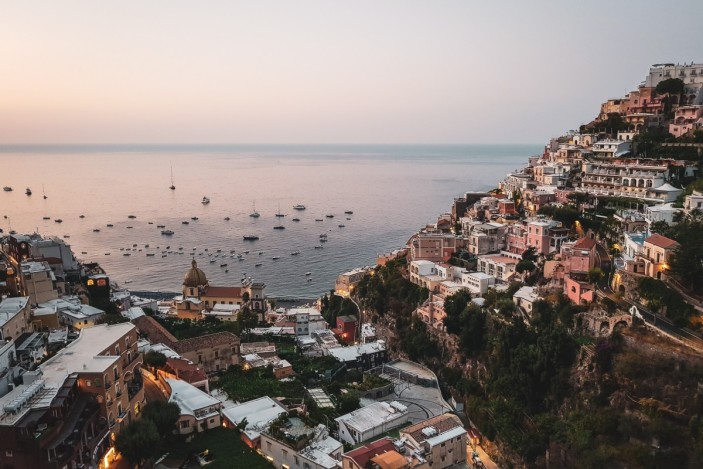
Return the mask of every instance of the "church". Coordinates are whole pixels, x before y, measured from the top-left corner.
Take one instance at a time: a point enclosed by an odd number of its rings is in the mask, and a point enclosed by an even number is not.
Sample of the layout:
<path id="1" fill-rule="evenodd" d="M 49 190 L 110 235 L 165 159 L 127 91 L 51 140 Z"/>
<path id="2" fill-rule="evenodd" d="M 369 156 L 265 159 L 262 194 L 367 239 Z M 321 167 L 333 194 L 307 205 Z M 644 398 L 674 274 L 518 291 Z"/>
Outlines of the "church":
<path id="1" fill-rule="evenodd" d="M 210 311 L 218 304 L 247 306 L 261 317 L 268 307 L 265 292 L 265 284 L 261 282 L 255 282 L 251 279 L 244 280 L 240 287 L 213 286 L 209 285 L 206 275 L 201 269 L 197 267 L 197 262 L 193 258 L 192 266 L 185 275 L 182 288 L 182 296 L 175 298 L 176 315 L 180 318 L 198 320 L 203 319 L 203 313 Z"/>

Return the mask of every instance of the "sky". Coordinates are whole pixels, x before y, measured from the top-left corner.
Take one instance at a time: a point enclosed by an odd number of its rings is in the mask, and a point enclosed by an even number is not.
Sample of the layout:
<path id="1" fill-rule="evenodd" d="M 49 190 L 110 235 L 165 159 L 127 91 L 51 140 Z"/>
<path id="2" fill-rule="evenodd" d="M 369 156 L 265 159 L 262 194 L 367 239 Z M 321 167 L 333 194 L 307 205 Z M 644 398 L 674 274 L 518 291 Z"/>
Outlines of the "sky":
<path id="1" fill-rule="evenodd" d="M 407 144 L 504 143 L 542 143 L 595 117 L 603 100 L 621 96 L 638 85 L 655 62 L 703 62 L 703 1 L 582 1 L 356 0 L 235 1 L 129 0 L 0 1 L 0 144 L 103 143 L 395 143 Z"/>

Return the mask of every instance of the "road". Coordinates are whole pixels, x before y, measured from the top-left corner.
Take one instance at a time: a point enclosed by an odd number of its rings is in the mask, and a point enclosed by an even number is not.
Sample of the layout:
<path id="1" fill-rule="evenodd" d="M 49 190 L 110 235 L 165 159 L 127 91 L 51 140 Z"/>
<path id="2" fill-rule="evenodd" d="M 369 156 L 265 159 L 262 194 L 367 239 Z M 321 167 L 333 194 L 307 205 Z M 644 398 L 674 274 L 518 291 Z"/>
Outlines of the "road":
<path id="1" fill-rule="evenodd" d="M 151 402 L 159 400 L 164 401 L 166 400 L 166 397 L 159 386 L 155 382 L 145 375 L 143 375 L 143 379 L 144 387 L 146 402 Z"/>

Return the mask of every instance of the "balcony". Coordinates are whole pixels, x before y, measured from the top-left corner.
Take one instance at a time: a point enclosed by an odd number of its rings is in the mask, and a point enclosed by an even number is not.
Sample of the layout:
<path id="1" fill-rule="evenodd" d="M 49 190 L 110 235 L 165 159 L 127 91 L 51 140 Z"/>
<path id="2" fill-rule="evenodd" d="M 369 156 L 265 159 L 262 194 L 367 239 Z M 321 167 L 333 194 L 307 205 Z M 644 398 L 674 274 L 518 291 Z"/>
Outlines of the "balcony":
<path id="1" fill-rule="evenodd" d="M 131 382 L 127 386 L 128 397 L 130 402 L 137 400 L 142 401 L 144 397 L 143 382 L 141 378 L 137 379 L 136 378 Z"/>
<path id="2" fill-rule="evenodd" d="M 125 359 L 123 362 L 123 376 L 127 374 L 128 373 L 133 372 L 137 366 L 142 364 L 141 354 L 137 354 L 137 355 L 133 357 L 131 361 L 129 361 Z"/>

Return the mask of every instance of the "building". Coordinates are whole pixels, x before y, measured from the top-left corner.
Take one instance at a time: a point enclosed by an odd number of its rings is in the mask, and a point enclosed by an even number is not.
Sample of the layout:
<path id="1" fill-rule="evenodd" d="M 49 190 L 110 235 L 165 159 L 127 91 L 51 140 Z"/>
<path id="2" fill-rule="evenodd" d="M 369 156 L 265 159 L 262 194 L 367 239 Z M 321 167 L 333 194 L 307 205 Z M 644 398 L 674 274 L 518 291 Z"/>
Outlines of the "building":
<path id="1" fill-rule="evenodd" d="M 14 386 L 15 373 L 14 369 L 18 362 L 17 352 L 15 346 L 16 341 L 0 340 L 0 397 L 6 395 Z"/>
<path id="2" fill-rule="evenodd" d="M 70 276 L 77 278 L 80 266 L 69 245 L 67 245 L 63 239 L 57 237 L 45 238 L 38 234 L 27 235 L 10 235 L 7 239 L 7 243 L 8 253 L 17 264 L 26 260 L 33 260 L 40 261 L 52 259 L 60 260 L 60 265 L 63 273 Z M 53 266 L 53 262 L 49 263 Z"/>
<path id="3" fill-rule="evenodd" d="M 674 217 L 685 209 L 673 207 L 673 203 L 662 204 L 645 207 L 644 219 L 650 227 L 652 223 L 659 222 L 664 222 L 670 225 L 674 224 Z"/>
<path id="4" fill-rule="evenodd" d="M 56 286 L 57 280 L 48 263 L 44 262 L 26 261 L 20 264 L 22 282 L 24 294 L 29 297 L 30 305 L 36 305 L 59 297 L 59 291 Z"/>
<path id="5" fill-rule="evenodd" d="M 137 336 L 135 327 L 128 323 L 97 327 L 81 329 L 80 336 L 35 370 L 24 373 L 22 383 L 0 399 L 0 451 L 4 463 L 13 467 L 52 468 L 76 467 L 80 464 L 95 467 L 100 463 L 107 465 L 115 451 L 110 447 L 117 433 L 138 416 L 145 402 L 140 373 L 141 356 L 136 348 Z"/>
<path id="6" fill-rule="evenodd" d="M 509 282 L 515 274 L 515 269 L 517 264 L 520 260 L 521 256 L 505 252 L 500 253 L 502 254 L 494 254 L 479 256 L 477 263 L 477 270 L 495 278 L 496 279 L 502 282 Z"/>
<path id="7" fill-rule="evenodd" d="M 51 309 L 57 314 L 57 319 L 60 325 L 69 326 L 77 330 L 82 328 L 95 326 L 104 317 L 105 312 L 92 306 L 86 304 L 82 304 L 79 297 L 65 297 L 48 301 L 39 305 L 40 308 Z"/>
<path id="8" fill-rule="evenodd" d="M 419 451 L 424 451 L 423 455 L 432 469 L 443 469 L 458 464 L 463 464 L 466 460 L 467 433 L 458 417 L 451 414 L 444 414 L 415 424 L 401 430 L 399 435 L 407 440 L 407 445 Z"/>
<path id="9" fill-rule="evenodd" d="M 631 152 L 632 143 L 629 141 L 622 141 L 614 139 L 608 139 L 599 141 L 593 143 L 592 148 L 592 152 L 595 157 L 606 158 L 621 157 Z"/>
<path id="10" fill-rule="evenodd" d="M 571 302 L 577 305 L 591 303 L 595 298 L 595 289 L 593 285 L 576 277 L 565 276 L 564 279 L 564 294 L 569 298 Z"/>
<path id="11" fill-rule="evenodd" d="M 365 268 L 357 268 L 339 275 L 336 280 L 335 285 L 335 294 L 342 296 L 350 296 L 356 286 L 365 276 L 368 272 L 369 269 Z"/>
<path id="12" fill-rule="evenodd" d="M 693 191 L 690 195 L 686 195 L 684 199 L 684 208 L 687 213 L 695 209 L 703 211 L 703 192 L 697 191 Z"/>
<path id="13" fill-rule="evenodd" d="M 401 440 L 396 440 L 386 437 L 357 448 L 342 455 L 342 469 L 431 469 L 427 462 L 419 452 L 407 447 Z"/>
<path id="14" fill-rule="evenodd" d="M 16 340 L 22 333 L 30 331 L 31 310 L 29 301 L 29 297 L 15 297 L 11 298 L 6 298 L 0 302 L 0 340 Z"/>
<path id="15" fill-rule="evenodd" d="M 388 353 L 386 347 L 385 341 L 379 339 L 378 341 L 343 347 L 328 348 L 324 353 L 332 356 L 341 362 L 346 364 L 348 368 L 353 368 L 360 369 L 365 371 L 378 366 L 388 361 Z"/>
<path id="16" fill-rule="evenodd" d="M 526 286 L 522 286 L 513 296 L 513 302 L 521 311 L 529 316 L 532 316 L 533 306 L 535 302 L 541 299 L 535 287 Z"/>
<path id="17" fill-rule="evenodd" d="M 327 429 L 323 424 L 313 428 L 308 426 L 300 417 L 288 416 L 279 421 L 273 422 L 266 431 L 261 432 L 261 440 L 260 452 L 266 459 L 276 467 L 285 467 L 291 469 L 333 469 L 339 466 L 343 447 L 342 443 L 329 436 Z"/>
<path id="18" fill-rule="evenodd" d="M 197 267 L 197 262 L 193 258 L 191 268 L 186 272 L 182 286 L 182 296 L 176 298 L 176 314 L 180 317 L 190 319 L 201 319 L 203 311 L 209 311 L 219 305 L 246 305 L 253 311 L 262 315 L 268 307 L 265 291 L 265 284 L 248 280 L 242 283 L 241 287 L 210 286 L 204 271 Z"/>
<path id="19" fill-rule="evenodd" d="M 203 370 L 187 360 L 181 358 L 169 357 L 163 369 L 157 371 L 160 378 L 167 379 L 176 379 L 184 381 L 208 394 L 210 393 L 208 377 Z"/>
<path id="20" fill-rule="evenodd" d="M 229 407 L 222 410 L 223 426 L 230 428 L 236 427 L 242 424 L 246 419 L 246 425 L 241 434 L 241 439 L 250 447 L 256 449 L 260 448 L 260 442 L 261 432 L 266 431 L 272 422 L 284 415 L 288 415 L 288 409 L 278 401 L 266 396 Z"/>
<path id="21" fill-rule="evenodd" d="M 336 328 L 332 330 L 336 336 L 339 337 L 340 341 L 344 343 L 354 343 L 357 338 L 357 331 L 358 321 L 355 316 L 346 316 L 338 316 L 336 319 Z"/>
<path id="22" fill-rule="evenodd" d="M 650 68 L 649 73 L 644 82 L 644 86 L 655 88 L 661 81 L 672 78 L 679 78 L 686 84 L 703 84 L 703 64 L 680 64 L 667 63 L 663 64 L 655 64 Z"/>
<path id="23" fill-rule="evenodd" d="M 461 285 L 468 290 L 474 295 L 481 295 L 485 294 L 490 286 L 494 285 L 496 279 L 492 276 L 481 272 L 464 272 L 461 276 Z"/>
<path id="24" fill-rule="evenodd" d="M 667 272 L 669 268 L 669 264 L 674 250 L 678 243 L 671 239 L 658 234 L 654 234 L 644 240 L 643 249 L 641 255 L 645 262 L 645 275 L 659 279 L 666 278 Z"/>
<path id="25" fill-rule="evenodd" d="M 292 364 L 286 360 L 282 359 L 275 355 L 264 358 L 255 353 L 251 353 L 242 355 L 242 366 L 245 371 L 254 368 L 259 368 L 271 366 L 275 379 L 281 379 L 288 378 L 294 374 Z"/>
<path id="26" fill-rule="evenodd" d="M 467 240 L 467 250 L 474 255 L 480 255 L 497 252 L 504 248 L 506 227 L 502 224 L 493 222 L 485 223 L 478 222 L 462 219 L 462 234 Z"/>
<path id="27" fill-rule="evenodd" d="M 219 400 L 183 380 L 167 378 L 164 381 L 170 392 L 169 402 L 174 402 L 180 407 L 181 414 L 177 423 L 177 427 L 180 434 L 200 433 L 209 429 L 216 428 L 221 425 L 221 419 L 220 412 L 222 404 Z"/>
<path id="28" fill-rule="evenodd" d="M 587 274 L 589 270 L 596 266 L 597 256 L 597 244 L 595 240 L 588 237 L 584 237 L 575 242 L 563 244 L 561 249 L 562 261 L 566 268 L 566 273 Z"/>
<path id="29" fill-rule="evenodd" d="M 416 260 L 426 260 L 434 262 L 440 262 L 447 261 L 451 256 L 455 252 L 463 246 L 464 241 L 453 234 L 443 233 L 437 233 L 421 232 L 412 236 L 407 244 L 409 251 L 409 258 L 411 261 Z"/>
<path id="30" fill-rule="evenodd" d="M 339 433 L 339 438 L 344 442 L 354 445 L 367 441 L 397 427 L 401 426 L 409 421 L 408 410 L 406 406 L 394 401 L 389 403 L 385 402 L 376 402 L 339 417 L 334 420 L 338 423 Z"/>
<path id="31" fill-rule="evenodd" d="M 179 355 L 202 368 L 207 373 L 212 373 L 221 370 L 225 370 L 231 365 L 236 365 L 240 363 L 240 339 L 236 335 L 229 332 L 219 332 L 198 337 L 178 341 L 171 346 Z"/>

